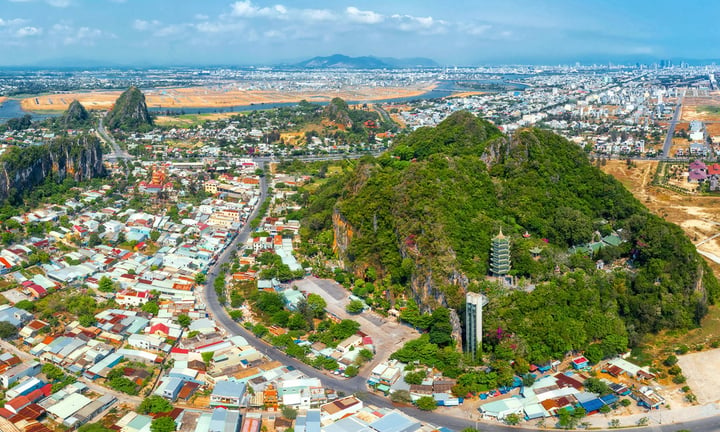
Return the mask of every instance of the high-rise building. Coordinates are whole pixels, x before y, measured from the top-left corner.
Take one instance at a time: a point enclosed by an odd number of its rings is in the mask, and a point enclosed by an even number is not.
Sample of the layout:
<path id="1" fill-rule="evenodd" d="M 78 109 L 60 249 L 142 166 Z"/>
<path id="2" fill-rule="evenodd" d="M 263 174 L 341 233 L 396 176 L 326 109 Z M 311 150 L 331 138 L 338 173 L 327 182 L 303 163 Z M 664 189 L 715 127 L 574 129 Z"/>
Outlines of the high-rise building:
<path id="1" fill-rule="evenodd" d="M 492 239 L 491 250 L 491 258 L 490 269 L 492 276 L 501 277 L 508 275 L 510 268 L 510 248 L 509 239 L 506 238 L 500 229 L 499 234 Z"/>
<path id="2" fill-rule="evenodd" d="M 466 295 L 465 328 L 465 351 L 475 356 L 477 353 L 478 349 L 482 350 L 482 310 L 488 301 L 486 297 L 480 293 L 468 292 Z"/>

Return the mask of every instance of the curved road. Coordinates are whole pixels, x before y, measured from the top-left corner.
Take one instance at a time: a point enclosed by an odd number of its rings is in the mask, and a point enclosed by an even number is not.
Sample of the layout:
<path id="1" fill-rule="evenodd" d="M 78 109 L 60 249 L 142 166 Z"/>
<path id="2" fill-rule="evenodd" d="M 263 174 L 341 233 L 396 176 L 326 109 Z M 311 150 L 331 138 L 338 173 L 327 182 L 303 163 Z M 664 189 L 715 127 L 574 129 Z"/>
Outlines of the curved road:
<path id="1" fill-rule="evenodd" d="M 133 157 L 127 152 L 122 150 L 113 137 L 108 133 L 104 127 L 103 123 L 104 117 L 100 117 L 98 124 L 98 133 L 105 142 L 110 145 L 113 150 L 110 154 L 105 155 L 107 159 L 118 159 L 129 160 Z"/>
<path id="2" fill-rule="evenodd" d="M 359 375 L 350 379 L 344 379 L 323 373 L 286 354 L 260 339 L 231 319 L 219 302 L 213 285 L 222 265 L 228 261 L 239 245 L 245 242 L 251 233 L 249 222 L 238 233 L 234 239 L 221 255 L 215 265 L 209 269 L 203 295 L 207 308 L 216 321 L 230 334 L 243 336 L 250 345 L 268 357 L 302 371 L 306 376 L 320 379 L 323 385 L 348 394 L 355 394 L 367 404 L 385 408 L 396 408 L 423 422 L 446 427 L 459 432 L 466 428 L 472 428 L 487 432 L 504 432 L 517 431 L 518 427 L 511 427 L 500 424 L 479 422 L 468 419 L 450 416 L 434 412 L 421 411 L 413 407 L 397 406 L 393 405 L 390 400 L 377 394 L 367 391 L 366 378 Z M 634 431 L 651 432 L 675 432 L 685 429 L 695 432 L 711 432 L 720 430 L 720 418 L 711 417 L 672 425 L 655 425 L 639 428 L 633 428 Z M 260 193 L 257 205 L 248 219 L 249 221 L 258 216 L 259 210 L 267 196 L 268 187 L 266 178 L 262 176 L 260 184 Z M 522 428 L 522 430 L 537 430 L 530 428 Z"/>

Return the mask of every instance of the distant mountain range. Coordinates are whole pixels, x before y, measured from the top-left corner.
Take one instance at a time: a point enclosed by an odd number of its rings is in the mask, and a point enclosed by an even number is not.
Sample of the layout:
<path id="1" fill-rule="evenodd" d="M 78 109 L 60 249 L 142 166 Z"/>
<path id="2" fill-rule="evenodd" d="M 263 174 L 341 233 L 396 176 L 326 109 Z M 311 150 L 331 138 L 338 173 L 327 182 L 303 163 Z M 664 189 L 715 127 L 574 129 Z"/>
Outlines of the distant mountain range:
<path id="1" fill-rule="evenodd" d="M 404 58 L 378 57 L 370 56 L 354 57 L 338 54 L 323 57 L 319 56 L 296 64 L 293 66 L 305 68 L 336 68 L 359 69 L 405 68 L 418 67 L 422 67 L 431 68 L 440 66 L 434 61 L 427 58 Z"/>

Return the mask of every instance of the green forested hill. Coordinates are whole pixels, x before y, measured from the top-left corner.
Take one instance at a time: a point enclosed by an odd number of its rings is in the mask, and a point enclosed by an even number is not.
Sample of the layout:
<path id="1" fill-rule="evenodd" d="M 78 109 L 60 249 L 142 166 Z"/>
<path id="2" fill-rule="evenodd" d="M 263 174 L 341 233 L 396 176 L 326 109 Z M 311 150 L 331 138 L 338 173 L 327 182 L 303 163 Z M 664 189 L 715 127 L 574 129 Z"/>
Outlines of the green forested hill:
<path id="1" fill-rule="evenodd" d="M 120 95 L 113 108 L 107 115 L 105 119 L 106 126 L 110 129 L 121 129 L 127 131 L 147 131 L 151 128 L 153 121 L 148 111 L 144 95 L 136 86 L 132 86 Z"/>
<path id="2" fill-rule="evenodd" d="M 649 213 L 620 183 L 591 165 L 581 148 L 552 133 L 536 129 L 523 130 L 507 138 L 491 124 L 465 112 L 455 113 L 435 128 L 423 128 L 401 139 L 389 154 L 360 161 L 354 172 L 333 178 L 312 197 L 305 223 L 313 237 L 335 237 L 338 254 L 358 277 L 370 273 L 396 287 L 404 287 L 426 312 L 442 304 L 462 312 L 465 290 L 483 291 L 491 298 L 485 313 L 488 350 L 510 345 L 515 352 L 536 362 L 590 346 L 597 354 L 612 355 L 639 341 L 643 334 L 663 329 L 695 326 L 718 294 L 717 281 L 679 228 Z M 535 290 L 509 290 L 493 288 L 483 282 L 488 273 L 490 242 L 500 229 L 511 238 L 512 273 Z M 612 234 L 625 240 L 619 246 L 606 246 L 592 255 L 588 252 L 570 253 L 572 248 Z M 601 259 L 617 268 L 609 272 L 596 270 L 595 261 Z M 530 250 L 534 248 L 543 250 L 534 260 Z"/>

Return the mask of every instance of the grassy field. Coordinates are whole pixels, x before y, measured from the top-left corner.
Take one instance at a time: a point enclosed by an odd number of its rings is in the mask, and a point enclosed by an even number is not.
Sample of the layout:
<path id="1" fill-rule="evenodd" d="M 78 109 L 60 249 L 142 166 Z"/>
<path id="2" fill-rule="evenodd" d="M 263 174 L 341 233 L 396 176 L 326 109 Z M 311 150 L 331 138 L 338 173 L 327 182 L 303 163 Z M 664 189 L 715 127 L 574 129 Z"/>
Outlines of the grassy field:
<path id="1" fill-rule="evenodd" d="M 714 114 L 720 114 L 720 106 L 708 105 L 702 105 L 697 108 L 698 112 L 702 112 Z"/>
<path id="2" fill-rule="evenodd" d="M 218 120 L 230 118 L 232 116 L 240 114 L 239 112 L 229 112 L 227 113 L 214 113 L 192 114 L 185 114 L 177 116 L 159 116 L 155 118 L 155 123 L 160 126 L 164 126 L 180 128 L 193 128 L 204 123 L 206 121 Z"/>

